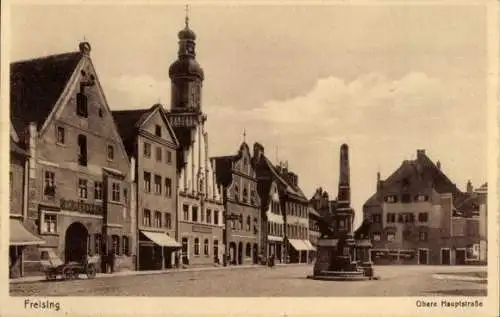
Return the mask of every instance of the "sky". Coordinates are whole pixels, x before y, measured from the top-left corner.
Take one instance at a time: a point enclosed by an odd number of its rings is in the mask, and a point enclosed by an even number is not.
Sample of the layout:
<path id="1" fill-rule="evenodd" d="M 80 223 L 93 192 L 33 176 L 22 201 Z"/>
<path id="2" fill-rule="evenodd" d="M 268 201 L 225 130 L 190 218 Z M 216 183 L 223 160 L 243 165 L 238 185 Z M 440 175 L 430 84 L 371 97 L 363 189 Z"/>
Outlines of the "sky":
<path id="1" fill-rule="evenodd" d="M 432 161 L 440 161 L 443 171 L 463 190 L 468 179 L 477 187 L 487 180 L 487 103 L 486 99 L 487 53 L 486 10 L 483 6 L 413 6 L 309 5 L 294 6 L 190 5 L 190 26 L 197 34 L 197 59 L 205 71 L 202 106 L 208 117 L 209 150 L 211 156 L 235 154 L 243 140 L 243 130 L 250 147 L 256 140 L 264 145 L 266 154 L 273 162 L 288 161 L 288 168 L 299 175 L 299 185 L 309 198 L 320 185 L 336 198 L 339 172 L 339 150 L 342 143 L 349 144 L 352 197 L 352 204 L 356 212 L 356 224 L 360 224 L 363 203 L 375 192 L 377 171 L 384 180 L 400 166 L 403 160 L 415 158 L 417 149 L 424 149 Z M 184 27 L 185 7 L 177 5 L 117 5 L 24 6 L 18 5 L 11 8 L 11 26 L 10 59 L 14 61 L 77 50 L 79 42 L 85 39 L 92 44 L 91 56 L 111 110 L 144 108 L 160 102 L 170 108 L 170 82 L 167 70 L 177 55 L 177 32 Z"/>

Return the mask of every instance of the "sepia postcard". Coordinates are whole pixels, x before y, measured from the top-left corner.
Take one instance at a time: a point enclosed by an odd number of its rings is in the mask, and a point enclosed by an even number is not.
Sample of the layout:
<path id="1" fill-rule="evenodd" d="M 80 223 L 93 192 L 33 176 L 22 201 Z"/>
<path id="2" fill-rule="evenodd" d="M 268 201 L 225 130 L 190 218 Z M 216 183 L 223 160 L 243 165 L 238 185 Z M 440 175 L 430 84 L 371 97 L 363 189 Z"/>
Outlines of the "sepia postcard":
<path id="1" fill-rule="evenodd" d="M 259 1 L 10 1 L 2 1 L 1 16 L 1 122 L 2 150 L 1 187 L 1 316 L 499 316 L 498 119 L 500 29 L 498 1 L 395 2 L 385 1 Z"/>

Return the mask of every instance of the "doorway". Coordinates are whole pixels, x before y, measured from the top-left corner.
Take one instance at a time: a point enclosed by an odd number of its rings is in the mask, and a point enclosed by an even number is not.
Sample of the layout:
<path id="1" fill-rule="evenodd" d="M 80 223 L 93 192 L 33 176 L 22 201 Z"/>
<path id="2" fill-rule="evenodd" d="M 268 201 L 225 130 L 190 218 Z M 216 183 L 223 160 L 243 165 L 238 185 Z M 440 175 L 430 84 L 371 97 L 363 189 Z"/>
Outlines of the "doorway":
<path id="1" fill-rule="evenodd" d="M 466 255 L 466 250 L 464 249 L 456 249 L 455 254 L 455 264 L 458 265 L 465 265 Z"/>
<path id="2" fill-rule="evenodd" d="M 87 256 L 88 230 L 81 222 L 75 222 L 70 225 L 66 231 L 65 240 L 65 262 L 75 262 L 84 263 Z"/>
<path id="3" fill-rule="evenodd" d="M 428 264 L 428 254 L 429 250 L 427 249 L 418 249 L 418 264 Z"/>
<path id="4" fill-rule="evenodd" d="M 240 265 L 243 263 L 243 243 L 241 242 L 239 242 L 238 247 L 238 260 L 237 264 Z"/>
<path id="5" fill-rule="evenodd" d="M 450 249 L 446 249 L 448 248 L 444 249 L 441 249 L 441 264 L 444 265 L 450 265 L 451 263 L 451 256 Z"/>

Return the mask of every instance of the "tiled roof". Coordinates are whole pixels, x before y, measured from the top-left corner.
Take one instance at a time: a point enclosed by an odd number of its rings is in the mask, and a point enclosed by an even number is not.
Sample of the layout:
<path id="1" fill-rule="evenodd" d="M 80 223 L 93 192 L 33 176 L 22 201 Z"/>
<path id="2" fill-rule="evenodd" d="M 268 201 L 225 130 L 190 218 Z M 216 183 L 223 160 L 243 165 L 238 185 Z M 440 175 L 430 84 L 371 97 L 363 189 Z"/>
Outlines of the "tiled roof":
<path id="1" fill-rule="evenodd" d="M 123 141 L 126 150 L 129 155 L 133 154 L 134 150 L 133 146 L 139 122 L 143 120 L 145 116 L 149 113 L 150 109 L 137 109 L 135 110 L 130 110 L 112 111 L 112 114 L 118 129 L 118 131 Z"/>
<path id="2" fill-rule="evenodd" d="M 67 84 L 82 56 L 80 52 L 72 52 L 23 61 L 15 62 L 10 65 L 10 80 L 11 90 L 10 101 L 11 119 L 16 129 L 19 133 L 23 132 L 30 122 L 36 122 L 38 129 L 42 126 L 48 117 Z"/>
<path id="3" fill-rule="evenodd" d="M 303 193 L 300 189 L 300 188 L 293 186 L 286 181 L 279 173 L 276 169 L 275 167 L 266 156 L 263 156 L 264 161 L 275 178 L 286 188 L 286 192 L 295 196 L 302 199 L 307 200 L 307 199 Z"/>

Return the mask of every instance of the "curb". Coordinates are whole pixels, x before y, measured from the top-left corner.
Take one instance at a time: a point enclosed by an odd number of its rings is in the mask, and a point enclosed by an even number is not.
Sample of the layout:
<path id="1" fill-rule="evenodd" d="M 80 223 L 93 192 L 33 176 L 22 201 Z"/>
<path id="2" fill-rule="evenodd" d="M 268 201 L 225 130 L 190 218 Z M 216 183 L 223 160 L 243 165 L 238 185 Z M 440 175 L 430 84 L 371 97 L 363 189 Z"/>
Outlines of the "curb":
<path id="1" fill-rule="evenodd" d="M 466 281 L 485 282 L 487 282 L 487 278 L 474 277 L 461 275 L 456 275 L 438 274 L 434 274 L 431 276 L 435 279 L 444 280 L 449 280 Z"/>
<path id="2" fill-rule="evenodd" d="M 241 265 L 239 266 L 229 266 L 207 267 L 203 267 L 180 269 L 163 270 L 147 271 L 125 271 L 113 273 L 112 274 L 98 273 L 95 278 L 96 279 L 117 277 L 124 276 L 133 276 L 156 275 L 165 274 L 182 273 L 193 272 L 216 271 L 233 270 L 250 269 L 267 268 L 267 265 Z M 45 276 L 32 276 L 28 277 L 9 280 L 9 284 L 23 284 L 45 282 L 46 280 Z M 300 263 L 302 264 L 293 263 L 291 264 L 278 264 L 275 266 L 280 267 L 308 266 L 310 264 Z M 81 278 L 82 281 L 88 278 Z M 61 280 L 59 278 L 56 282 Z"/>

